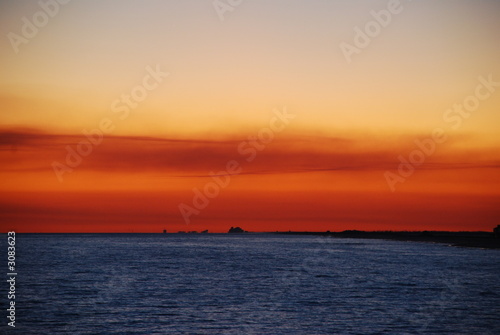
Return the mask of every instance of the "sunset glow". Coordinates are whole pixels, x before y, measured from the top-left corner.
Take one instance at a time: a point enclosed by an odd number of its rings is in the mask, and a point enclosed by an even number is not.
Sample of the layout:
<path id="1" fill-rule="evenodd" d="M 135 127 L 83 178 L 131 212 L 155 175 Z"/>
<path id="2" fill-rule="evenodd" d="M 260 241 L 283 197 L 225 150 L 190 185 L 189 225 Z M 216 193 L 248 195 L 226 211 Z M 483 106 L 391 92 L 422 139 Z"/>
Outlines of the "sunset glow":
<path id="1" fill-rule="evenodd" d="M 227 12 L 218 12 L 209 1 L 112 1 L 54 2 L 51 13 L 37 2 L 0 4 L 2 74 L 0 78 L 0 219 L 2 232 L 159 232 L 196 231 L 225 232 L 233 225 L 252 231 L 429 230 L 490 231 L 500 222 L 500 46 L 498 42 L 500 1 L 402 1 L 377 33 L 373 33 L 367 46 L 356 46 L 357 31 L 390 9 L 389 1 L 247 1 Z M 341 46 L 344 41 L 359 50 L 347 57 Z M 47 23 L 35 26 L 37 14 L 46 13 Z"/>

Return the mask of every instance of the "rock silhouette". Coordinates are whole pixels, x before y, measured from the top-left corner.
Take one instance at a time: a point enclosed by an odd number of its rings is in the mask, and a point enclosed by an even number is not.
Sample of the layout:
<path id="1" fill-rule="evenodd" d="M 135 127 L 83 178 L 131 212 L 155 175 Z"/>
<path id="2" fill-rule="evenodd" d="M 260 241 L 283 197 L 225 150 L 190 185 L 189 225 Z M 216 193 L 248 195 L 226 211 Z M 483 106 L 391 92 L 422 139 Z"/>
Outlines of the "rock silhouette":
<path id="1" fill-rule="evenodd" d="M 248 232 L 239 227 L 231 227 L 228 232 L 229 233 L 245 233 Z"/>

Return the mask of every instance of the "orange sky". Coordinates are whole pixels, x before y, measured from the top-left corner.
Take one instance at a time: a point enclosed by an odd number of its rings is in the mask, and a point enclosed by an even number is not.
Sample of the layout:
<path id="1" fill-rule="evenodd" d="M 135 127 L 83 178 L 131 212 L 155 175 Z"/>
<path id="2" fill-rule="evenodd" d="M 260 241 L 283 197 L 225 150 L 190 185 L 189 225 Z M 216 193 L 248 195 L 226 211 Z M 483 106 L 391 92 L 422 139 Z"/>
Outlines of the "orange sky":
<path id="1" fill-rule="evenodd" d="M 401 10 L 348 62 L 340 46 L 345 42 L 356 46 L 356 27 L 363 28 L 388 9 L 388 1 L 247 1 L 221 16 L 209 1 L 90 1 L 55 5 L 45 23 L 31 28 L 25 26 L 44 10 L 39 3 L 0 3 L 0 30 L 6 38 L 0 41 L 0 230 L 24 232 L 144 232 L 206 230 L 223 233 L 235 225 L 251 231 L 300 230 L 490 230 L 500 222 L 500 113 L 500 45 L 498 41 L 500 2 L 491 0 L 476 2 L 401 1 Z"/>
<path id="2" fill-rule="evenodd" d="M 51 165 L 56 162 L 66 165 L 67 146 L 74 149 L 85 137 L 12 131 L 2 133 L 2 174 L 1 217 L 6 229 L 30 232 L 66 231 L 73 232 L 146 232 L 190 230 L 226 231 L 229 226 L 240 225 L 255 231 L 296 230 L 343 230 L 348 229 L 383 230 L 488 230 L 497 223 L 500 212 L 500 180 L 498 170 L 499 150 L 490 149 L 454 150 L 461 142 L 444 144 L 403 183 L 396 183 L 392 193 L 384 175 L 388 171 L 398 174 L 399 154 L 407 155 L 415 149 L 411 136 L 392 138 L 331 138 L 281 133 L 282 137 L 268 144 L 254 155 L 238 153 L 238 147 L 248 140 L 234 138 L 223 140 L 187 140 L 108 136 L 70 172 L 62 172 L 60 183 Z M 195 198 L 195 188 L 209 200 L 205 208 L 196 207 L 195 201 L 202 206 L 204 201 Z M 180 207 L 181 203 L 196 211 L 184 218 Z M 228 173 L 227 164 L 234 161 L 239 164 L 232 175 Z"/>

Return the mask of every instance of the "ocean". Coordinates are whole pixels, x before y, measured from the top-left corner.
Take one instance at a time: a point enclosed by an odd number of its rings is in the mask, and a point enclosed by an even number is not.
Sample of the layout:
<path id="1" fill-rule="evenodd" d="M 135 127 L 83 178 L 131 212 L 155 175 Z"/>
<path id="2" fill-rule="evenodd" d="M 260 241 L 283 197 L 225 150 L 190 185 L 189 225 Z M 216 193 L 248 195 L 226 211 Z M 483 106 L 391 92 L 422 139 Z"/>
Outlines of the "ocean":
<path id="1" fill-rule="evenodd" d="M 15 329 L 7 325 L 9 284 L 5 280 L 0 289 L 3 314 L 0 330 L 3 334 L 303 334 L 500 334 L 500 251 L 452 247 L 441 244 L 377 240 L 345 239 L 317 236 L 261 234 L 16 234 Z M 3 233 L 0 245 L 2 256 L 7 249 L 7 236 Z M 7 276 L 7 257 L 2 257 L 4 271 Z"/>

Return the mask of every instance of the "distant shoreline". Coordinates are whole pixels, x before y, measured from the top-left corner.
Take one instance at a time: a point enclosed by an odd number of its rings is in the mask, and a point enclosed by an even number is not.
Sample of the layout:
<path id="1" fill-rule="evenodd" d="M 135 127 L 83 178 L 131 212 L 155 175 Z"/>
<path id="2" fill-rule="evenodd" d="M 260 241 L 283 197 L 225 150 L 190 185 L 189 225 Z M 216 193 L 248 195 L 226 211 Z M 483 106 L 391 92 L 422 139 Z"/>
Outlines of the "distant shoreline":
<path id="1" fill-rule="evenodd" d="M 349 230 L 340 232 L 332 232 L 328 231 L 324 232 L 292 231 L 258 232 L 228 233 L 200 233 L 194 234 L 183 232 L 163 233 L 141 232 L 75 232 L 71 233 L 65 232 L 41 232 L 37 233 L 31 232 L 17 233 L 21 235 L 119 235 L 137 234 L 144 235 L 166 235 L 170 236 L 175 235 L 191 236 L 208 235 L 235 235 L 239 236 L 244 235 L 269 234 L 321 236 L 335 238 L 381 239 L 386 240 L 437 243 L 458 247 L 480 248 L 487 249 L 500 249 L 500 238 L 495 238 L 494 233 L 481 231 L 471 232 L 428 231 L 368 231 Z"/>
<path id="2" fill-rule="evenodd" d="M 435 231 L 420 231 L 416 232 L 400 231 L 363 231 L 349 230 L 351 231 L 335 232 L 276 232 L 276 234 L 305 235 L 314 235 L 327 236 L 335 238 L 351 238 L 374 239 L 380 239 L 400 241 L 425 242 L 432 243 L 440 243 L 458 247 L 465 247 L 491 249 L 500 249 L 500 238 L 495 238 L 494 234 L 489 232 L 457 232 Z"/>

